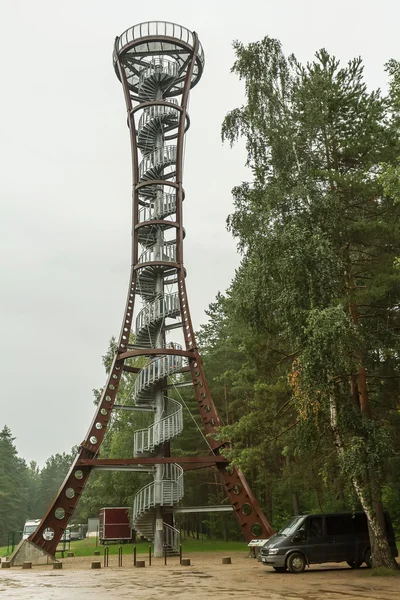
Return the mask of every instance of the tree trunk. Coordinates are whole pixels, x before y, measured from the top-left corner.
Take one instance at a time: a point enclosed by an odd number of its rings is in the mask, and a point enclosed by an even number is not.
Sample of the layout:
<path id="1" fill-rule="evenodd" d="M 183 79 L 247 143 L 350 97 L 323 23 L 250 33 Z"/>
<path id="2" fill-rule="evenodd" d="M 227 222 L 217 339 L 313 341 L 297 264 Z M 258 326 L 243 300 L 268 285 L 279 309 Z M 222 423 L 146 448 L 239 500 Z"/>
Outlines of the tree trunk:
<path id="1" fill-rule="evenodd" d="M 386 534 L 380 487 L 373 474 L 369 473 L 369 482 L 365 484 L 353 476 L 352 483 L 363 509 L 367 516 L 370 538 L 372 562 L 372 567 L 386 567 L 392 569 L 398 569 L 399 567 L 391 551 Z M 339 456 L 344 456 L 345 448 L 340 432 L 338 424 L 338 415 L 336 399 L 332 394 L 330 401 L 330 420 L 334 438 L 334 442 Z"/>
<path id="2" fill-rule="evenodd" d="M 362 485 L 356 481 L 352 481 L 363 508 L 367 516 L 371 548 L 372 564 L 373 567 L 385 567 L 391 569 L 399 569 L 399 566 L 392 554 L 388 541 L 385 529 L 385 523 L 383 507 L 380 495 L 380 486 L 370 479 L 367 490 L 363 489 Z M 368 492 L 371 490 L 375 492 L 372 496 L 372 501 L 368 497 Z"/>
<path id="3" fill-rule="evenodd" d="M 293 507 L 294 515 L 299 515 L 300 513 L 300 509 L 298 495 L 296 492 L 293 492 L 292 495 Z"/>

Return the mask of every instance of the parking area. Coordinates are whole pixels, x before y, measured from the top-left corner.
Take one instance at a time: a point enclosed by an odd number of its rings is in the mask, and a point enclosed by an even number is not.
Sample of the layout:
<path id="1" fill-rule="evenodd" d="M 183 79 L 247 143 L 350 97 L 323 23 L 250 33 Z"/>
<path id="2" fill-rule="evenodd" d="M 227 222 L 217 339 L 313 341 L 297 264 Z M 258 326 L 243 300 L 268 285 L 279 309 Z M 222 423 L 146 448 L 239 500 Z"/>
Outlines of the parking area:
<path id="1" fill-rule="evenodd" d="M 152 566 L 148 567 L 147 556 L 137 557 L 146 560 L 146 568 L 134 568 L 132 556 L 124 556 L 122 568 L 117 566 L 117 556 L 110 556 L 110 567 L 97 570 L 91 570 L 91 562 L 99 557 L 68 558 L 63 560 L 63 570 L 54 571 L 51 565 L 24 570 L 19 567 L 0 570 L 0 596 L 12 600 L 67 600 L 84 598 L 90 600 L 113 600 L 128 599 L 165 600 L 172 597 L 193 600 L 203 600 L 214 596 L 221 600 L 235 599 L 310 600 L 399 600 L 400 577 L 370 577 L 366 568 L 354 571 L 345 566 L 320 565 L 306 570 L 303 574 L 295 575 L 289 573 L 279 574 L 240 553 L 232 553 L 232 565 L 222 565 L 222 558 L 227 555 L 220 553 L 190 553 L 191 567 L 180 566 L 178 558 L 169 558 L 166 567 L 163 559 L 152 559 Z"/>

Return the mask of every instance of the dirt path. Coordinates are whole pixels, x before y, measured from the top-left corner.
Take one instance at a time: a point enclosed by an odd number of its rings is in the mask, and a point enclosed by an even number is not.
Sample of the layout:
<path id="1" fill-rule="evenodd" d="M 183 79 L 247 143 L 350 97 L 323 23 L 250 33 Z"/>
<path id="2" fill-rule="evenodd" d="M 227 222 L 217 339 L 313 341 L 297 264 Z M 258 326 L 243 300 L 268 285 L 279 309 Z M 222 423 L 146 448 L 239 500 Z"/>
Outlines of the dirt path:
<path id="1" fill-rule="evenodd" d="M 146 569 L 133 569 L 131 556 L 124 556 L 124 566 L 118 569 L 116 556 L 110 557 L 110 566 L 97 571 L 90 569 L 91 561 L 99 559 L 92 557 L 63 559 L 63 571 L 54 571 L 51 566 L 35 567 L 30 571 L 18 567 L 0 570 L 0 598 L 7 600 L 143 600 L 165 600 L 175 598 L 182 600 L 204 600 L 214 596 L 216 600 L 397 600 L 400 596 L 400 578 L 367 577 L 365 568 L 355 571 L 343 566 L 316 566 L 300 575 L 278 574 L 238 552 L 232 554 L 232 565 L 221 565 L 224 553 L 190 553 L 191 567 L 181 567 L 177 558 L 169 558 L 167 567 L 162 559 L 153 559 L 150 569 L 146 560 Z"/>

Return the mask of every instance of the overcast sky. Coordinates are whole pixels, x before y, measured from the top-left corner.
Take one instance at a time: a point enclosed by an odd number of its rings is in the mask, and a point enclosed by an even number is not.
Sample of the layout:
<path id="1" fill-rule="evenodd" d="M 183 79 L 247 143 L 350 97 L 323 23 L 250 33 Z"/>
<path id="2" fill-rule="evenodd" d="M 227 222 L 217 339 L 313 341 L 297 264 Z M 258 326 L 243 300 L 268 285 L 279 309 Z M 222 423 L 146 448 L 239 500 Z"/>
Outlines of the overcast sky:
<path id="1" fill-rule="evenodd" d="M 301 61 L 311 60 L 316 49 L 324 47 L 345 61 L 359 54 L 365 59 L 367 81 L 372 88 L 387 85 L 383 65 L 391 57 L 400 58 L 398 31 L 400 11 L 398 1 L 320 0 L 204 0 L 197 2 L 167 0 L 0 0 L 1 89 L 0 125 L 1 197 L 0 240 L 1 249 L 0 344 L 2 393 L 0 415 L 0 428 L 6 423 L 14 433 L 19 454 L 42 465 L 52 453 L 66 451 L 83 440 L 93 415 L 92 388 L 103 386 L 105 378 L 101 360 L 111 336 L 119 332 L 129 275 L 131 174 L 129 141 L 122 90 L 112 68 L 111 55 L 115 37 L 132 25 L 149 19 L 174 21 L 198 32 L 206 54 L 206 67 L 202 79 L 191 95 L 190 112 L 192 125 L 188 133 L 186 147 L 184 220 L 186 229 L 185 254 L 189 299 L 196 329 L 205 319 L 204 310 L 219 291 L 227 288 L 239 261 L 234 242 L 225 229 L 225 220 L 232 208 L 230 189 L 247 178 L 243 145 L 232 151 L 220 142 L 220 126 L 226 112 L 242 103 L 243 87 L 230 72 L 233 61 L 232 40 L 255 41 L 268 34 L 281 40 L 287 53 L 294 52 Z"/>

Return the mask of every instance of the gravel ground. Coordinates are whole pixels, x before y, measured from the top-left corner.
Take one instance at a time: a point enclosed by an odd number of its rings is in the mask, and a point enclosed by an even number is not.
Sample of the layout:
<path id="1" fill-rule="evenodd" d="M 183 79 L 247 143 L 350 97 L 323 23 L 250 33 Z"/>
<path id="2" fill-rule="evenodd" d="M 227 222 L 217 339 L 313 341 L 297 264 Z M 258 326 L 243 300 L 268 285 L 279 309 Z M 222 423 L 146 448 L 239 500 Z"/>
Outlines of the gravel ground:
<path id="1" fill-rule="evenodd" d="M 191 567 L 180 566 L 178 557 L 168 558 L 168 565 L 164 566 L 164 559 L 152 559 L 152 566 L 148 567 L 148 557 L 138 555 L 138 559 L 146 559 L 146 569 L 133 568 L 132 555 L 124 555 L 122 568 L 117 566 L 117 556 L 110 556 L 109 567 L 98 570 L 91 570 L 91 562 L 100 557 L 63 558 L 63 571 L 54 571 L 51 566 L 34 567 L 30 570 L 23 570 L 19 567 L 0 570 L 0 597 L 6 600 L 113 600 L 128 599 L 165 600 L 170 598 L 186 600 L 202 600 L 215 596 L 215 600 L 255 599 L 290 600 L 400 600 L 400 577 L 366 577 L 367 569 L 352 570 L 342 565 L 318 565 L 306 570 L 303 574 L 295 575 L 289 573 L 279 574 L 239 552 L 232 554 L 232 565 L 222 565 L 222 557 L 227 554 L 217 553 L 190 553 Z"/>

